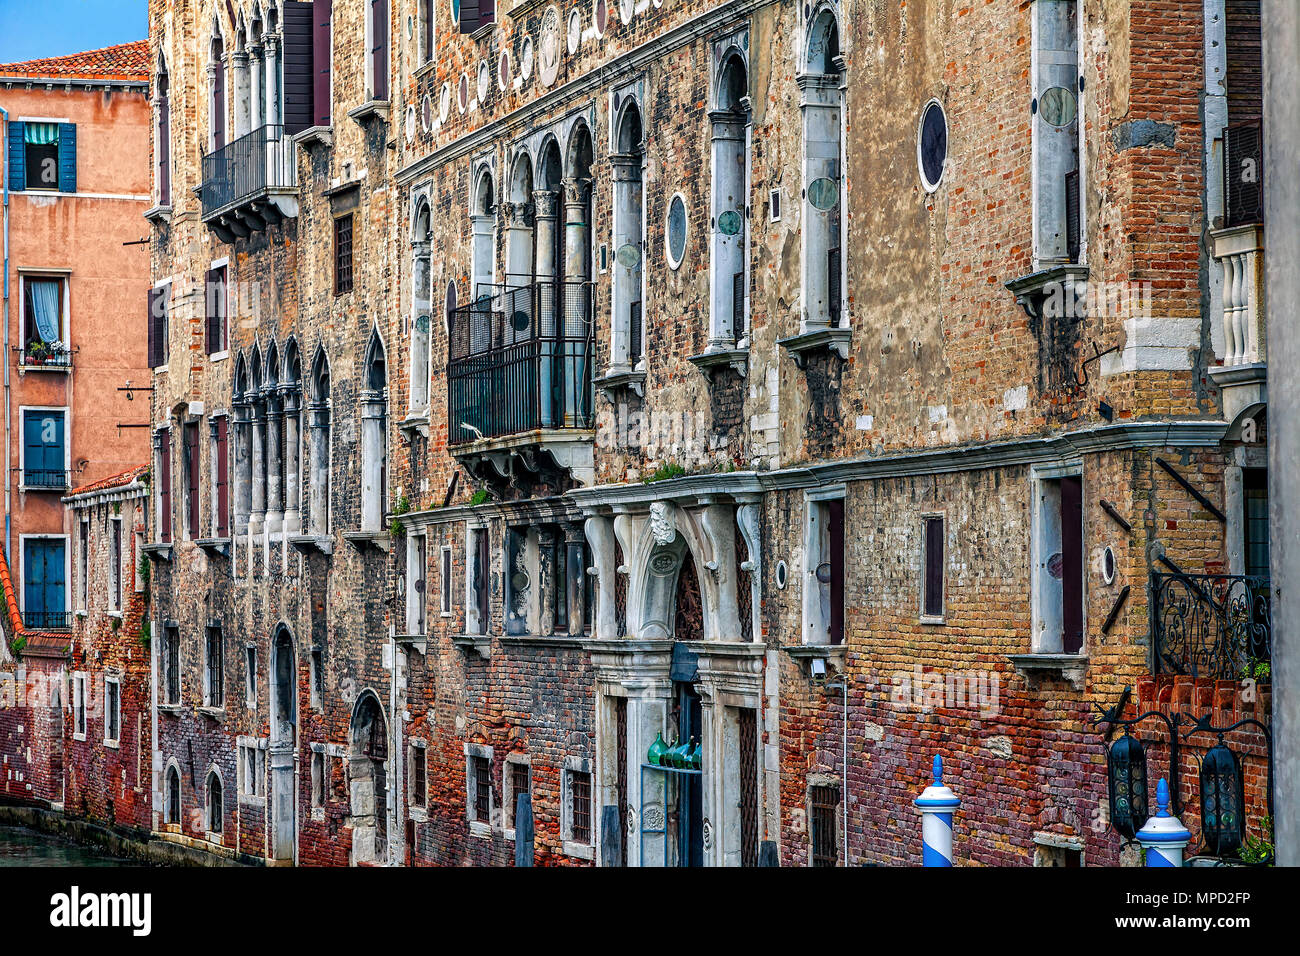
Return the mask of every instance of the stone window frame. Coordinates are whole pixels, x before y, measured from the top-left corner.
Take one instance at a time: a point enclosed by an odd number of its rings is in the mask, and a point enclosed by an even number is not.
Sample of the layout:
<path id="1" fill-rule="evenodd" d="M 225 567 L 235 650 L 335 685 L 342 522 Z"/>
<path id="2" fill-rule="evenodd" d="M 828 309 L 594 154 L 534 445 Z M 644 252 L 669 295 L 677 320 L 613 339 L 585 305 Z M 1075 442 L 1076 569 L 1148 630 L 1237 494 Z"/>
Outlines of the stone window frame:
<path id="1" fill-rule="evenodd" d="M 514 816 L 515 804 L 517 796 L 513 788 L 512 767 L 522 765 L 529 768 L 530 794 L 534 791 L 532 779 L 532 764 L 530 755 L 526 752 L 516 751 L 505 756 L 502 768 L 502 816 L 503 826 L 502 831 L 505 839 L 513 842 L 516 837 L 516 822 Z"/>
<path id="2" fill-rule="evenodd" d="M 313 742 L 308 745 L 311 755 L 309 767 L 310 779 L 310 806 L 313 820 L 324 820 L 324 808 L 330 799 L 330 754 L 328 744 Z"/>
<path id="3" fill-rule="evenodd" d="M 485 520 L 469 520 L 465 526 L 465 558 L 464 567 L 465 589 L 464 593 L 465 605 L 465 633 L 479 636 L 488 636 L 491 624 L 491 598 L 490 600 L 492 546 L 490 524 Z M 476 544 L 478 532 L 487 537 L 486 551 L 489 566 L 483 570 L 483 588 L 489 591 L 488 607 L 490 620 L 481 620 L 479 594 L 474 585 L 474 565 L 479 553 Z M 477 624 L 476 628 L 470 625 Z"/>
<path id="4" fill-rule="evenodd" d="M 101 689 L 103 705 L 103 743 L 105 747 L 119 750 L 122 730 L 121 711 L 121 689 L 122 677 L 120 673 L 113 673 L 105 672 L 102 679 Z M 111 685 L 114 689 L 111 708 L 109 689 Z M 118 735 L 110 736 L 110 727 L 115 727 Z"/>
<path id="5" fill-rule="evenodd" d="M 245 702 L 248 709 L 256 711 L 257 706 L 258 686 L 257 675 L 259 653 L 256 644 L 249 642 L 244 645 L 245 691 Z"/>
<path id="6" fill-rule="evenodd" d="M 157 662 L 159 677 L 159 711 L 178 713 L 183 699 L 183 682 L 180 628 L 177 622 L 165 619 L 161 624 L 159 651 Z M 175 699 L 167 699 L 168 672 L 164 658 L 166 644 L 174 644 L 176 651 L 176 665 L 175 669 L 176 691 Z"/>
<path id="7" fill-rule="evenodd" d="M 323 711 L 324 703 L 324 649 L 314 645 L 309 649 L 309 707 L 318 712 Z"/>
<path id="8" fill-rule="evenodd" d="M 178 833 L 182 831 L 184 810 L 183 795 L 183 782 L 178 760 L 173 757 L 168 760 L 163 773 L 163 800 L 160 829 L 166 832 Z M 177 810 L 177 819 L 169 819 L 170 798 L 172 791 L 172 783 L 174 773 Z"/>
<path id="9" fill-rule="evenodd" d="M 237 750 L 236 766 L 238 787 L 238 800 L 241 805 L 266 806 L 266 797 L 267 739 L 249 736 L 240 736 L 236 738 Z M 251 782 L 249 778 L 248 759 L 251 752 L 253 762 Z"/>
<path id="10" fill-rule="evenodd" d="M 85 742 L 87 736 L 88 718 L 87 713 L 90 702 L 88 675 L 85 671 L 74 671 L 72 675 L 73 689 L 72 699 L 73 719 L 73 740 Z"/>
<path id="11" fill-rule="evenodd" d="M 225 671 L 227 662 L 225 634 L 221 621 L 212 619 L 203 627 L 202 660 L 202 711 L 219 714 L 224 712 L 227 694 Z M 210 656 L 210 641 L 213 631 L 217 631 L 221 655 L 220 667 L 214 672 L 219 679 L 220 703 L 214 703 L 214 688 L 211 683 L 214 673 Z"/>
<path id="12" fill-rule="evenodd" d="M 599 822 L 596 810 L 597 783 L 595 779 L 593 761 L 589 758 L 567 755 L 564 760 L 562 771 L 561 800 L 561 825 L 562 851 L 564 855 L 585 860 L 595 860 L 595 845 L 598 836 Z M 591 805 L 590 809 L 591 843 L 581 843 L 574 840 L 572 831 L 574 811 L 573 800 L 573 776 L 580 772 L 591 778 L 590 791 Z"/>
<path id="13" fill-rule="evenodd" d="M 1086 487 L 1082 460 L 1072 460 L 1067 462 L 1032 466 L 1029 477 L 1030 511 L 1030 645 L 1032 654 L 1071 657 L 1076 656 L 1064 651 L 1063 646 L 1054 650 L 1044 650 L 1044 641 L 1036 622 L 1040 619 L 1039 610 L 1043 605 L 1038 569 L 1042 547 L 1041 535 L 1044 518 L 1041 509 L 1041 489 L 1044 483 L 1068 477 L 1080 478 L 1083 522 L 1080 532 L 1081 564 L 1083 568 L 1081 602 L 1083 639 L 1078 655 L 1087 655 L 1089 650 L 1088 631 L 1088 557 Z"/>
<path id="14" fill-rule="evenodd" d="M 224 779 L 219 766 L 213 762 L 209 767 L 206 773 L 203 793 L 204 799 L 203 807 L 204 813 L 203 825 L 205 837 L 209 842 L 221 844 L 224 831 L 224 817 L 226 802 L 226 788 Z M 213 799 L 214 793 L 212 783 L 215 777 L 220 801 L 219 814 L 214 820 L 219 824 L 215 830 L 211 826 L 214 821 L 213 812 Z"/>
<path id="15" fill-rule="evenodd" d="M 941 625 L 946 624 L 947 606 L 947 574 L 950 557 L 947 538 L 949 528 L 945 510 L 939 507 L 921 511 L 919 517 L 921 525 L 920 550 L 919 600 L 918 619 L 921 624 Z M 928 523 L 933 520 L 938 520 L 941 524 L 943 544 L 942 561 L 940 572 L 940 611 L 938 615 L 928 614 L 926 609 L 928 562 L 929 558 L 928 541 Z"/>
<path id="16" fill-rule="evenodd" d="M 840 795 L 835 814 L 835 844 L 837 851 L 836 868 L 844 866 L 844 817 L 847 794 L 840 775 L 831 773 L 818 772 L 808 774 L 805 779 L 803 812 L 805 813 L 808 856 L 806 862 L 807 867 L 812 868 L 813 851 L 815 837 L 813 823 L 812 790 L 816 787 L 834 787 L 839 789 Z"/>
<path id="17" fill-rule="evenodd" d="M 449 545 L 443 544 L 439 550 L 439 572 L 440 616 L 446 618 L 453 616 L 454 590 L 454 561 L 453 548 Z"/>
<path id="18" fill-rule="evenodd" d="M 804 491 L 803 548 L 802 573 L 800 577 L 801 599 L 801 626 L 800 643 L 806 646 L 830 647 L 843 646 L 847 643 L 847 635 L 842 635 L 839 645 L 830 642 L 830 620 L 826 619 L 815 625 L 817 640 L 811 639 L 810 626 L 816 623 L 811 616 L 816 609 L 820 620 L 820 610 L 815 607 L 817 591 L 809 582 L 822 558 L 820 540 L 813 541 L 814 510 L 835 499 L 845 502 L 845 519 L 846 523 L 848 498 L 846 485 L 838 484 L 816 489 L 809 489 Z M 841 558 L 845 575 L 845 585 L 847 591 L 847 570 L 850 563 L 849 536 L 845 535 L 845 551 Z"/>
<path id="19" fill-rule="evenodd" d="M 204 276 L 203 293 L 204 323 L 203 333 L 204 345 L 204 354 L 209 362 L 219 362 L 229 358 L 232 335 L 232 323 L 230 286 L 232 281 L 230 260 L 227 255 L 210 261 Z M 222 294 L 224 299 L 221 323 L 221 337 L 223 347 L 211 352 L 207 352 L 208 314 L 208 297 L 210 292 L 207 280 L 209 274 L 221 269 L 223 275 Z"/>
<path id="20" fill-rule="evenodd" d="M 487 760 L 489 780 L 492 778 L 494 747 L 466 742 L 464 746 L 466 790 L 466 818 L 471 836 L 482 838 L 491 838 L 496 813 L 495 796 L 489 786 L 488 805 L 488 821 L 477 820 L 475 807 L 477 794 L 477 785 L 475 771 L 475 760 Z"/>
<path id="21" fill-rule="evenodd" d="M 407 563 L 405 578 L 405 619 L 406 633 L 425 635 L 428 630 L 428 587 L 429 583 L 428 564 L 429 535 L 424 529 L 418 530 L 411 529 L 406 535 Z M 424 560 L 424 567 L 418 567 L 420 550 L 419 540 L 423 540 Z M 423 584 L 422 591 L 416 584 Z"/>
<path id="22" fill-rule="evenodd" d="M 665 260 L 670 269 L 675 272 L 680 269 L 688 255 L 690 238 L 690 207 L 684 194 L 680 190 L 672 193 L 665 204 L 664 209 L 664 220 L 663 227 Z M 680 258 L 674 258 L 671 248 L 672 244 L 670 222 L 673 203 L 679 200 L 681 201 L 684 213 L 684 230 L 682 242 L 682 254 Z"/>
<path id="23" fill-rule="evenodd" d="M 77 525 L 78 529 L 77 546 L 77 580 L 76 611 L 79 616 L 87 616 L 89 611 L 90 540 L 90 517 L 86 515 L 78 518 Z"/>
<path id="24" fill-rule="evenodd" d="M 1087 179 L 1087 124 L 1085 119 L 1084 90 L 1079 89 L 1079 82 L 1084 77 L 1085 21 L 1083 3 L 1076 4 L 1073 38 L 1076 49 L 1073 87 L 1070 91 L 1075 97 L 1075 142 L 1078 200 L 1079 247 L 1077 261 L 1069 262 L 1066 202 L 1062 201 L 1059 209 L 1060 221 L 1043 221 L 1039 192 L 1040 184 L 1044 174 L 1040 172 L 1040 164 L 1045 162 L 1039 125 L 1043 121 L 1037 108 L 1041 95 L 1052 86 L 1044 87 L 1040 69 L 1043 65 L 1037 40 L 1044 31 L 1037 19 L 1048 14 L 1049 5 L 1034 3 L 1030 12 L 1033 43 L 1030 50 L 1031 64 L 1029 74 L 1031 101 L 1034 107 L 1030 116 L 1031 136 L 1031 157 L 1030 170 L 1032 189 L 1031 218 L 1031 252 L 1034 272 L 1058 265 L 1085 265 L 1087 260 Z M 1047 250 L 1042 237 L 1055 231 L 1065 236 L 1066 252 L 1062 260 L 1053 260 L 1041 254 Z"/>
<path id="25" fill-rule="evenodd" d="M 932 195 L 944 184 L 950 164 L 951 142 L 951 129 L 947 112 L 943 103 L 938 97 L 931 97 L 924 102 L 918 114 L 916 133 L 916 156 L 918 176 L 924 192 L 928 195 Z M 946 144 L 943 162 L 938 179 L 932 183 L 927 177 L 921 152 L 925 121 L 932 107 L 937 107 L 943 120 Z"/>
<path id="26" fill-rule="evenodd" d="M 137 525 L 132 532 L 133 547 L 131 557 L 133 569 L 133 582 L 134 592 L 138 594 L 144 593 L 146 586 L 143 570 L 145 534 L 142 526 Z"/>
<path id="27" fill-rule="evenodd" d="M 18 407 L 18 422 L 17 430 L 19 478 L 18 492 L 47 491 L 55 490 L 45 487 L 27 485 L 26 442 L 27 412 L 42 412 L 61 415 L 63 422 L 63 473 L 69 477 L 72 470 L 71 457 L 72 433 L 72 405 L 55 405 L 21 404 Z M 67 535 L 55 534 L 31 534 L 24 537 L 67 538 Z"/>
<path id="28" fill-rule="evenodd" d="M 409 815 L 411 819 L 420 822 L 426 822 L 428 818 L 430 787 L 428 741 L 420 737 L 411 737 L 408 742 L 408 765 L 407 794 Z M 418 793 L 416 788 L 415 757 L 417 750 L 424 758 L 424 792 L 421 800 L 417 800 Z"/>
<path id="29" fill-rule="evenodd" d="M 108 602 L 107 613 L 109 617 L 121 619 L 124 612 L 125 599 L 124 564 L 126 552 L 124 545 L 124 521 L 120 515 L 108 516 L 109 545 L 106 560 L 109 573 L 108 578 Z M 117 549 L 116 561 L 113 552 L 115 544 Z"/>

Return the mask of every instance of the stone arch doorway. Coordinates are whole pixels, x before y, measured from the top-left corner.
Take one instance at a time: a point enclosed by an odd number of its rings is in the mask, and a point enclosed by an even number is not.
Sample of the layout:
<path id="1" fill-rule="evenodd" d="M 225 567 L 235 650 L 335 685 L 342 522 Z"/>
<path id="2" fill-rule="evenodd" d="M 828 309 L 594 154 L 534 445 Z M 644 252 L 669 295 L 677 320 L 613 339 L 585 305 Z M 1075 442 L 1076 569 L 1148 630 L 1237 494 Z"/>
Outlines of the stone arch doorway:
<path id="1" fill-rule="evenodd" d="M 372 691 L 365 691 L 354 708 L 350 732 L 349 771 L 353 834 L 353 863 L 387 863 L 388 849 L 387 818 L 388 805 L 387 764 L 388 754 L 386 722 L 379 701 Z"/>
<path id="2" fill-rule="evenodd" d="M 296 741 L 297 689 L 296 651 L 293 638 L 287 627 L 281 625 L 275 632 L 270 663 L 271 737 L 269 752 L 272 839 L 271 856 L 275 860 L 294 861 L 296 856 L 296 794 L 294 784 L 294 756 Z"/>

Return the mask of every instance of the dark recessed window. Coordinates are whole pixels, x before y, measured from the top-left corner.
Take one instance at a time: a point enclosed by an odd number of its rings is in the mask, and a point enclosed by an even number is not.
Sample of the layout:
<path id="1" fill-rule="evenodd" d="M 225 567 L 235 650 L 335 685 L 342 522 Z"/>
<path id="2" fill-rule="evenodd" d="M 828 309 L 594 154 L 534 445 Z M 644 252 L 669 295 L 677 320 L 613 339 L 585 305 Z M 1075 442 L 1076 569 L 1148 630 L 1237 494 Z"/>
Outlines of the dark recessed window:
<path id="1" fill-rule="evenodd" d="M 924 520 L 924 587 L 922 612 L 924 616 L 932 618 L 942 617 L 944 610 L 943 596 L 944 586 L 944 523 L 942 517 L 929 517 Z"/>
<path id="2" fill-rule="evenodd" d="M 336 218 L 335 223 L 335 296 L 353 291 L 353 261 L 352 250 L 353 228 L 353 213 Z"/>
<path id="3" fill-rule="evenodd" d="M 946 117 L 940 104 L 936 101 L 931 101 L 926 106 L 922 115 L 919 133 L 918 150 L 918 162 L 923 184 L 927 191 L 934 191 L 940 183 L 946 163 L 948 140 L 948 134 Z"/>

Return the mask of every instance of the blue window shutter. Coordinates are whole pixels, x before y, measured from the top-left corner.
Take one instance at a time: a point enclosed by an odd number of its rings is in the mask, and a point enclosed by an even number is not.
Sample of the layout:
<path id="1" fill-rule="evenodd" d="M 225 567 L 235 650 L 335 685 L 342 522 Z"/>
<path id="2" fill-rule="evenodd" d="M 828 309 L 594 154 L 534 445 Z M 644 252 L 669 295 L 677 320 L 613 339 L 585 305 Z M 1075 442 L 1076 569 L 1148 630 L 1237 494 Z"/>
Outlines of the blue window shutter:
<path id="1" fill-rule="evenodd" d="M 25 125 L 21 120 L 8 123 L 8 165 L 9 169 L 8 178 L 10 191 L 25 190 L 26 168 Z"/>
<path id="2" fill-rule="evenodd" d="M 24 455 L 25 483 L 33 485 L 47 487 L 59 487 L 64 469 L 64 414 L 60 411 L 27 410 L 23 424 L 25 450 Z"/>
<path id="3" fill-rule="evenodd" d="M 59 124 L 59 141 L 58 152 L 59 174 L 59 192 L 75 193 L 77 188 L 76 179 L 76 125 L 70 124 Z"/>

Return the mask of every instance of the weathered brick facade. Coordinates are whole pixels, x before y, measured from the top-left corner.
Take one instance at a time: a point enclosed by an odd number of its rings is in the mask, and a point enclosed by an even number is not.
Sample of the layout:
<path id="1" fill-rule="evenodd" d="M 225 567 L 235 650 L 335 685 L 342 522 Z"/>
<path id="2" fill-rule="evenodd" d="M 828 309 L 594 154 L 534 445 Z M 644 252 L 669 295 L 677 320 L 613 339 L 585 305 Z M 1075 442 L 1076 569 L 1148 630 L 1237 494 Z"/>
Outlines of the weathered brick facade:
<path id="1" fill-rule="evenodd" d="M 1263 710 L 1232 689 L 1257 658 L 1176 678 L 1153 595 L 1165 575 L 1258 575 L 1249 508 L 1266 437 L 1262 398 L 1228 322 L 1224 276 L 1220 92 L 1202 2 L 856 3 L 517 3 L 487 23 L 454 23 L 447 3 L 312 3 L 316 55 L 329 8 L 329 82 L 294 140 L 259 134 L 294 115 L 302 4 L 158 3 L 151 4 L 151 41 L 171 76 L 174 201 L 153 230 L 154 282 L 171 282 L 170 350 L 154 376 L 155 471 L 172 481 L 151 534 L 154 630 L 179 640 L 180 700 L 159 703 L 155 828 L 272 860 L 318 863 L 505 864 L 513 859 L 518 788 L 531 791 L 537 864 L 703 864 L 917 862 L 916 797 L 937 752 L 964 804 L 957 818 L 957 860 L 977 864 L 1121 863 L 1121 841 L 1107 825 L 1105 740 L 1092 718 L 1134 688 L 1129 705 L 1214 703 L 1220 725 Z M 656 735 L 700 744 L 696 774 L 642 768 Z M 224 266 L 231 291 L 228 341 L 214 341 L 204 283 Z M 272 182 L 241 182 L 239 144 L 266 141 Z M 1262 809 L 1259 739 L 1243 737 L 1253 832 Z M 285 81 L 262 101 L 241 94 L 281 49 Z M 224 701 L 210 702 L 211 629 L 221 628 Z M 1199 821 L 1191 758 L 1184 758 L 1185 822 Z M 224 89 L 231 135 L 218 142 L 210 105 Z M 222 781 L 221 825 L 211 816 L 211 777 Z M 183 813 L 171 820 L 169 780 L 179 780 Z M 1143 727 L 1158 774 L 1163 745 Z M 1087 312 L 1056 307 L 1087 291 Z"/>

